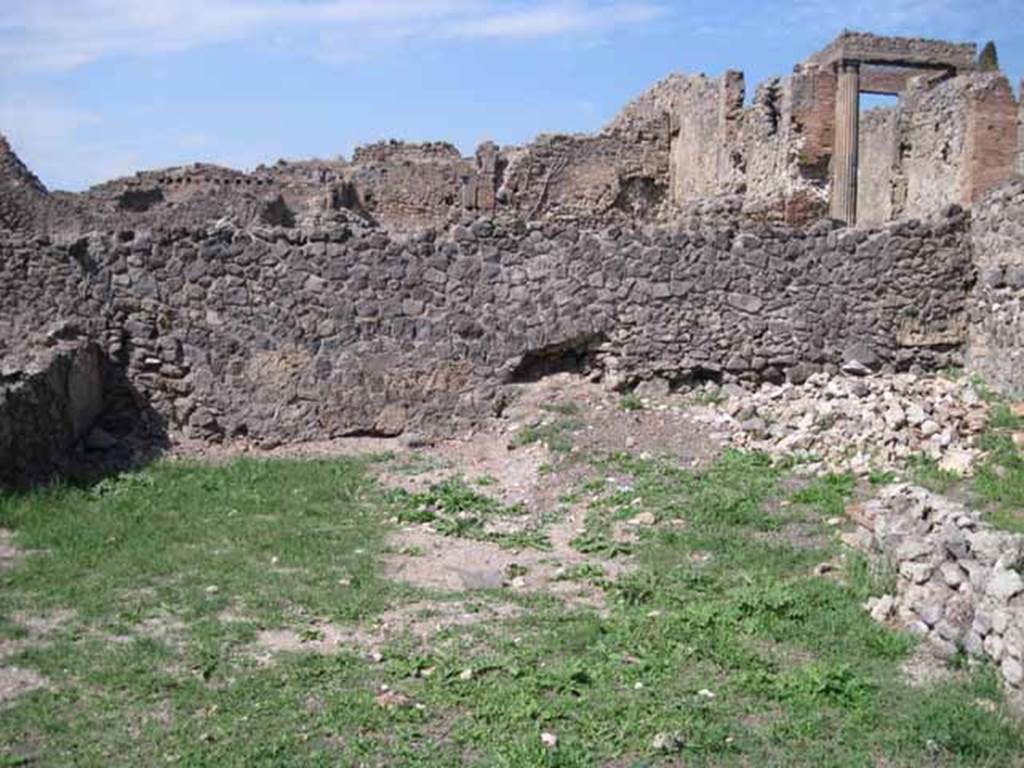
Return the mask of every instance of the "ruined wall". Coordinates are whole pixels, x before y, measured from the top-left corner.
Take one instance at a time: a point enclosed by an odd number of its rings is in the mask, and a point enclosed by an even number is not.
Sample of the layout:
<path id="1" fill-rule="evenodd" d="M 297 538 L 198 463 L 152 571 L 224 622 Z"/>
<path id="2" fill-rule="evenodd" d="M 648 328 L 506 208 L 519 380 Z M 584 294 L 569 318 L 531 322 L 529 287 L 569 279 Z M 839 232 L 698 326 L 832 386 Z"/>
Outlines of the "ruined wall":
<path id="1" fill-rule="evenodd" d="M 475 175 L 475 163 L 464 158 L 455 146 L 447 143 L 409 144 L 391 141 L 358 148 L 353 155 L 349 177 L 359 198 L 360 207 L 381 225 L 394 232 L 411 232 L 418 229 L 444 226 L 459 209 L 464 181 Z"/>
<path id="2" fill-rule="evenodd" d="M 927 639 L 937 652 L 952 659 L 960 650 L 978 658 L 988 658 L 995 664 L 1008 688 L 1020 694 L 1024 684 L 1024 536 L 996 530 L 982 521 L 979 513 L 920 488 L 898 484 L 881 489 L 879 497 L 849 511 L 865 530 L 867 543 L 889 562 L 898 575 L 895 593 L 871 600 L 868 607 L 878 621 L 891 621 Z"/>
<path id="3" fill-rule="evenodd" d="M 1017 92 L 1019 96 L 1018 115 L 1018 140 L 1017 145 L 1018 149 L 1017 170 L 1017 175 L 1024 178 L 1024 78 L 1021 78 Z"/>
<path id="4" fill-rule="evenodd" d="M 740 121 L 744 106 L 745 85 L 742 73 L 729 71 L 718 78 L 711 79 L 703 75 L 690 76 L 680 80 L 680 92 L 675 114 L 677 126 L 671 149 L 672 199 L 678 204 L 698 198 L 741 193 L 745 190 L 743 153 L 739 144 Z"/>
<path id="5" fill-rule="evenodd" d="M 979 78 L 967 92 L 967 135 L 966 139 L 968 172 L 962 199 L 973 204 L 983 197 L 989 190 L 1011 178 L 1016 171 L 1018 152 L 1018 118 L 1019 108 L 1007 78 L 1000 75 L 995 77 Z"/>
<path id="6" fill-rule="evenodd" d="M 862 115 L 860 139 L 860 164 L 858 198 L 858 220 L 868 227 L 894 218 L 924 216 L 950 204 L 971 205 L 991 189 L 1013 176 L 1019 147 L 1016 138 L 1018 105 L 1003 75 L 974 73 L 958 76 L 932 86 L 925 77 L 913 80 L 897 106 L 885 113 L 870 111 Z"/>
<path id="7" fill-rule="evenodd" d="M 0 481 L 0 487 L 42 477 L 64 462 L 70 449 L 84 436 L 102 410 L 104 402 L 103 373 L 99 347 L 90 342 L 82 341 L 73 343 L 62 342 L 17 354 L 10 348 L 0 347 Z"/>
<path id="8" fill-rule="evenodd" d="M 898 144 L 897 127 L 898 115 L 895 109 L 876 108 L 863 112 L 860 124 L 859 165 L 857 203 L 857 220 L 860 225 L 869 227 L 881 225 L 895 218 L 893 201 L 894 183 L 894 169 L 897 162 Z"/>
<path id="9" fill-rule="evenodd" d="M 709 198 L 738 198 L 737 214 L 752 219 L 805 224 L 822 217 L 827 209 L 828 171 L 834 133 L 835 77 L 831 73 L 813 70 L 798 72 L 787 78 L 773 78 L 759 85 L 751 105 L 744 107 L 745 84 L 741 73 L 731 71 L 713 80 L 702 75 L 680 78 L 673 123 L 679 127 L 672 140 L 671 163 L 672 199 L 678 209 L 689 212 L 698 201 Z"/>
<path id="10" fill-rule="evenodd" d="M 756 232 L 612 229 L 584 234 L 572 226 L 481 220 L 442 242 L 425 233 L 400 242 L 371 229 L 158 232 L 96 237 L 63 247 L 38 241 L 7 241 L 0 249 L 0 304 L 30 325 L 71 317 L 98 341 L 169 425 L 202 437 L 243 434 L 267 441 L 372 432 L 393 435 L 410 428 L 448 432 L 491 411 L 501 383 L 586 358 L 590 365 L 625 383 L 648 377 L 731 376 L 781 379 L 790 368 L 842 364 L 851 348 L 867 348 L 892 368 L 956 364 L 971 266 L 965 243 L 966 218 L 961 214 L 929 225 L 912 222 L 877 232 L 834 231 L 823 225 L 809 232 L 764 228 Z"/>
<path id="11" fill-rule="evenodd" d="M 972 370 L 980 374 L 994 386 L 1007 391 L 1024 392 L 1024 181 L 1004 185 L 976 206 L 973 213 L 972 241 L 974 257 L 979 275 L 971 306 L 971 333 L 969 349 L 969 363 Z"/>
<path id="12" fill-rule="evenodd" d="M 932 88 L 911 88 L 904 97 L 899 109 L 898 124 L 898 155 L 893 177 L 894 193 L 893 209 L 896 214 L 916 215 L 961 200 L 967 179 L 966 154 L 967 122 L 965 108 L 964 88 L 967 84 L 966 78 L 955 78 Z"/>
<path id="13" fill-rule="evenodd" d="M 21 161 L 13 151 L 4 137 L 0 134 L 0 230 L 27 231 L 34 229 L 44 216 L 47 200 L 47 192 L 44 186 L 39 180 Z"/>
<path id="14" fill-rule="evenodd" d="M 653 219 L 662 214 L 670 193 L 669 151 L 673 126 L 673 116 L 683 78 L 674 75 L 657 84 L 626 106 L 618 116 L 598 134 L 544 135 L 524 147 L 503 147 L 496 177 L 497 199 L 506 209 L 527 220 L 542 218 L 574 219 L 585 224 L 599 221 Z"/>

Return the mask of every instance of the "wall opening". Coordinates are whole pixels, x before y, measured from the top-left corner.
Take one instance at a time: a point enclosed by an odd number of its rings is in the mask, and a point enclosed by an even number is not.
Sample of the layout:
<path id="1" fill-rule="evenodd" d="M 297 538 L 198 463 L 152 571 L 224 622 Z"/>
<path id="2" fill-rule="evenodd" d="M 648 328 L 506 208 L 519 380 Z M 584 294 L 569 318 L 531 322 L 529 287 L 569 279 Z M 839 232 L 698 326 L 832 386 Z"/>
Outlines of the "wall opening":
<path id="1" fill-rule="evenodd" d="M 900 162 L 897 132 L 897 116 L 898 96 L 865 93 L 860 95 L 860 113 L 858 146 L 857 224 L 861 226 L 878 226 L 894 218 L 896 214 L 894 202 L 895 181 Z"/>

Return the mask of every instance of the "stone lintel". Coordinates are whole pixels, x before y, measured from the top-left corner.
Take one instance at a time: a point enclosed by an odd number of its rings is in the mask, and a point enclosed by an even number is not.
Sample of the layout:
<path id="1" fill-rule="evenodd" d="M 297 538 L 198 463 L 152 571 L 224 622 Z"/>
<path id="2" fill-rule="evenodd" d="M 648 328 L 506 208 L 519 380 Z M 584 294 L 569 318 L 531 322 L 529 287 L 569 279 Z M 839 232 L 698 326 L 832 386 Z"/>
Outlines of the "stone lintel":
<path id="1" fill-rule="evenodd" d="M 942 70 L 958 72 L 976 70 L 977 46 L 973 43 L 955 43 L 944 41 L 896 37 L 886 37 L 863 33 L 845 32 L 820 52 L 812 56 L 809 61 L 822 66 L 835 65 L 845 61 L 856 61 L 860 63 Z"/>
<path id="2" fill-rule="evenodd" d="M 863 65 L 861 69 L 861 75 L 860 88 L 862 93 L 889 95 L 900 95 L 905 91 L 910 80 L 916 77 L 925 77 L 931 80 L 938 80 L 948 76 L 948 70 L 942 69 L 926 69 L 914 67 L 898 67 L 871 65 Z"/>

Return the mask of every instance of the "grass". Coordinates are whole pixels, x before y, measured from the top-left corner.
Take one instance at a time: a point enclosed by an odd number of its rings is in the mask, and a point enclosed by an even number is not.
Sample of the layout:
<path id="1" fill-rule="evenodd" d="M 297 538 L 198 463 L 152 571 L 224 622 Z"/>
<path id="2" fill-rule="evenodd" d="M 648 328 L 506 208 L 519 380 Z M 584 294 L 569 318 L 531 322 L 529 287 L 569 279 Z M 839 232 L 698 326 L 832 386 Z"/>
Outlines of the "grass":
<path id="1" fill-rule="evenodd" d="M 520 447 L 536 444 L 542 444 L 557 455 L 566 454 L 572 451 L 574 446 L 572 434 L 585 426 L 581 417 L 581 407 L 579 403 L 571 401 L 542 403 L 539 409 L 551 415 L 522 427 L 515 435 L 512 442 L 513 446 Z"/>
<path id="2" fill-rule="evenodd" d="M 796 503 L 809 505 L 814 508 L 825 518 L 833 518 L 840 517 L 844 512 L 847 503 L 852 496 L 856 485 L 856 478 L 851 472 L 841 474 L 828 474 L 814 479 L 809 485 L 793 494 L 791 498 Z"/>
<path id="3" fill-rule="evenodd" d="M 430 523 L 435 530 L 443 535 L 485 541 L 492 541 L 504 547 L 514 549 L 530 548 L 543 550 L 551 548 L 550 542 L 542 530 L 532 528 L 513 533 L 499 533 L 488 531 L 486 525 L 488 521 L 501 517 L 521 517 L 528 512 L 522 505 L 507 506 L 473 488 L 460 477 L 454 476 L 432 486 L 423 493 L 409 493 L 403 490 L 395 490 L 389 496 L 395 507 L 397 520 L 402 523 Z"/>
<path id="4" fill-rule="evenodd" d="M 962 484 L 962 477 L 955 473 L 941 468 L 937 460 L 922 453 L 909 458 L 907 472 L 908 478 L 914 483 L 940 494 L 947 494 L 956 487 Z"/>
<path id="5" fill-rule="evenodd" d="M 17 546 L 29 553 L 17 569 L 0 574 L 0 633 L 18 636 L 18 616 L 75 611 L 45 644 L 26 644 L 6 661 L 45 674 L 50 685 L 16 699 L 0 719 L 0 765 L 395 766 L 746 766 L 1013 766 L 1024 760 L 1021 724 L 1006 715 L 997 678 L 984 666 L 938 688 L 914 689 L 904 683 L 898 668 L 914 647 L 913 639 L 871 621 L 860 606 L 866 597 L 889 588 L 891 575 L 851 559 L 841 580 L 814 576 L 814 565 L 836 553 L 823 518 L 849 489 L 842 475 L 811 485 L 798 504 L 779 511 L 778 501 L 791 495 L 785 471 L 759 454 L 731 452 L 700 473 L 625 454 L 592 459 L 594 472 L 629 480 L 586 484 L 587 514 L 598 529 L 647 510 L 662 524 L 646 526 L 631 550 L 637 568 L 613 580 L 596 564 L 566 571 L 565 578 L 590 581 L 607 589 L 607 611 L 568 606 L 548 595 L 514 597 L 522 610 L 514 620 L 446 628 L 425 647 L 403 636 L 386 645 L 379 664 L 352 648 L 333 655 L 285 654 L 261 666 L 248 651 L 258 628 L 290 627 L 313 638 L 317 619 L 371 622 L 381 611 L 424 597 L 378 575 L 390 517 L 426 506 L 439 516 L 500 514 L 501 506 L 464 482 L 451 482 L 408 504 L 389 499 L 357 461 L 241 462 L 219 467 L 166 463 L 87 489 L 57 488 L 0 500 L 0 525 L 15 530 Z M 382 707 L 374 698 L 383 684 L 417 706 Z M 558 748 L 544 747 L 541 732 L 558 734 Z M 172 632 L 145 631 L 156 619 Z M 821 534 L 809 544 L 803 534 L 808 528 Z"/>
<path id="6" fill-rule="evenodd" d="M 1019 533 L 1024 533 L 1024 455 L 1013 439 L 1013 434 L 1024 430 L 1024 419 L 1014 415 L 1005 403 L 997 402 L 993 407 L 989 428 L 982 441 L 982 447 L 988 456 L 975 473 L 974 490 L 979 500 L 988 507 L 988 519 L 996 526 Z"/>
<path id="7" fill-rule="evenodd" d="M 620 409 L 626 412 L 634 412 L 644 410 L 645 406 L 642 398 L 635 393 L 627 393 L 620 398 L 619 405 Z"/>
<path id="8" fill-rule="evenodd" d="M 923 455 L 912 457 L 908 467 L 908 476 L 911 481 L 941 494 L 948 494 L 959 489 L 970 494 L 973 505 L 984 511 L 986 520 L 998 528 L 1017 533 L 1024 533 L 1024 454 L 1014 440 L 1014 434 L 1024 432 L 1024 418 L 1014 415 L 1009 405 L 978 379 L 973 384 L 990 408 L 990 416 L 987 428 L 979 441 L 985 457 L 975 468 L 974 476 L 968 481 L 954 473 L 941 469 L 936 461 Z"/>
<path id="9" fill-rule="evenodd" d="M 727 393 L 720 387 L 716 385 L 708 385 L 699 389 L 693 393 L 693 398 L 698 404 L 712 406 L 723 404 L 728 398 Z"/>

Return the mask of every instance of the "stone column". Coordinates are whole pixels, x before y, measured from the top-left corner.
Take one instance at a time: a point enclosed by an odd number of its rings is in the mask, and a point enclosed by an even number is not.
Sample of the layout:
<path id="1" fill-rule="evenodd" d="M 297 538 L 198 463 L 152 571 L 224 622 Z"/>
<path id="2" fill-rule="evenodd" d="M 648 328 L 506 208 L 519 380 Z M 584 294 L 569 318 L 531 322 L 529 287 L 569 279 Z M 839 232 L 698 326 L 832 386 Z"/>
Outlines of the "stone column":
<path id="1" fill-rule="evenodd" d="M 835 136 L 833 162 L 833 178 L 831 198 L 831 216 L 852 226 L 856 221 L 859 121 L 860 65 L 855 62 L 841 62 L 838 71 L 835 122 Z"/>

